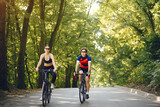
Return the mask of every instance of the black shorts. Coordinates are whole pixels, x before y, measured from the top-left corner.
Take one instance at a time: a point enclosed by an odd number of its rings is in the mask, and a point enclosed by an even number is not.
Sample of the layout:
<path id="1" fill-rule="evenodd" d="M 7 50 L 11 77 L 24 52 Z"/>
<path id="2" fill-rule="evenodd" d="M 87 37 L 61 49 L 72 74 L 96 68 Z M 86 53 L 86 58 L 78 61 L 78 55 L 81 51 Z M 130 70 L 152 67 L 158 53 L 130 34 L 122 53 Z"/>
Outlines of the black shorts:
<path id="1" fill-rule="evenodd" d="M 88 68 L 84 69 L 86 68 L 81 68 L 80 66 L 80 70 L 84 71 L 83 72 L 83 73 L 87 73 L 88 72 Z M 88 74 L 85 75 L 88 76 Z M 90 78 L 90 75 L 89 76 Z"/>
<path id="2" fill-rule="evenodd" d="M 56 72 L 50 71 L 47 75 L 47 78 L 49 78 L 49 74 L 48 76 L 49 73 L 51 74 L 53 78 L 52 79 L 52 83 L 54 83 L 56 79 Z M 54 69 L 54 68 L 53 64 L 52 66 L 44 66 L 44 68 L 43 66 L 44 70 Z M 43 81 L 45 77 L 44 76 L 44 71 L 43 74 Z"/>
<path id="3" fill-rule="evenodd" d="M 52 66 L 44 66 L 43 69 L 47 70 L 51 69 L 55 69 L 54 68 L 53 64 Z"/>

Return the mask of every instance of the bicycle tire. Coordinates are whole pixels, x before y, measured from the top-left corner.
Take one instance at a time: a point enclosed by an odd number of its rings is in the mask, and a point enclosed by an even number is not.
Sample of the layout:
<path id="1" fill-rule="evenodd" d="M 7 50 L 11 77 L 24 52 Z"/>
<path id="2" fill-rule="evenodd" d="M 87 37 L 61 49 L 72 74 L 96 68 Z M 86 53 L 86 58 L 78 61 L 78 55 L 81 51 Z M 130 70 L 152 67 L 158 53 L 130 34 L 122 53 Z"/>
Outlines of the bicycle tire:
<path id="1" fill-rule="evenodd" d="M 42 97 L 42 101 L 43 107 L 47 106 L 46 105 L 46 101 L 47 103 L 46 98 L 47 98 L 46 93 L 46 85 L 44 85 L 43 90 Z"/>
<path id="2" fill-rule="evenodd" d="M 85 81 L 83 87 L 84 87 L 83 91 L 84 89 L 83 97 L 83 101 L 85 101 L 86 97 L 86 91 L 87 89 Z"/>
<path id="3" fill-rule="evenodd" d="M 51 98 L 51 94 L 52 90 L 53 89 L 49 88 L 48 95 L 48 103 L 50 103 Z"/>
<path id="4" fill-rule="evenodd" d="M 79 85 L 79 98 L 81 105 L 84 101 L 83 100 L 84 95 L 83 92 L 84 94 L 83 90 L 84 92 L 83 88 L 83 84 L 82 81 Z"/>

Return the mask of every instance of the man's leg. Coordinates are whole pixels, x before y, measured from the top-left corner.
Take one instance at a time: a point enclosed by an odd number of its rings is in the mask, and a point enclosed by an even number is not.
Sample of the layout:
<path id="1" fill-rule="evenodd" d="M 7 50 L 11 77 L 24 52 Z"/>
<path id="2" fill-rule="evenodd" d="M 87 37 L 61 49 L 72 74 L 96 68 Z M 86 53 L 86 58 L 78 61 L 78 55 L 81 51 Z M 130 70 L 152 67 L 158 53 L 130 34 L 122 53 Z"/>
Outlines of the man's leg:
<path id="1" fill-rule="evenodd" d="M 79 79 L 81 83 L 82 80 L 82 75 L 79 75 Z M 80 74 L 84 72 L 82 71 L 81 69 L 79 72 Z"/>
<path id="2" fill-rule="evenodd" d="M 89 90 L 90 86 L 88 76 L 86 76 L 86 79 L 87 91 L 89 94 Z"/>
<path id="3" fill-rule="evenodd" d="M 86 96 L 88 100 L 89 97 L 89 87 L 90 89 L 89 79 L 87 75 L 86 78 L 87 91 Z"/>

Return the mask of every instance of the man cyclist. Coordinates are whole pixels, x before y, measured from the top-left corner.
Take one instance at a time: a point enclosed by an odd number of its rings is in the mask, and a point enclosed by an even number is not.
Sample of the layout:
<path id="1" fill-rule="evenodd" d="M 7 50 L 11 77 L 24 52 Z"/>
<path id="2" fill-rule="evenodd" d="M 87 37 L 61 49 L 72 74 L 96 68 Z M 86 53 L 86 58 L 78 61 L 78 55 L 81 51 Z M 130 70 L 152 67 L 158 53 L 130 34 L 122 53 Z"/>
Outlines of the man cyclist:
<path id="1" fill-rule="evenodd" d="M 43 60 L 44 64 L 44 67 L 42 67 L 46 70 L 51 69 L 53 69 L 53 72 L 48 72 L 53 76 L 51 86 L 52 90 L 54 87 L 54 83 L 56 79 L 56 72 L 57 68 L 56 67 L 54 58 L 53 54 L 50 53 L 50 47 L 48 45 L 44 47 L 46 48 L 44 49 L 45 53 L 41 54 L 40 57 L 38 64 L 36 68 L 37 73 L 38 71 L 38 70 Z M 43 75 L 43 81 L 44 79 L 44 73 Z M 42 100 L 42 97 L 39 99 Z"/>
<path id="2" fill-rule="evenodd" d="M 89 96 L 89 86 L 90 88 L 89 79 L 88 77 L 90 77 L 91 69 L 91 58 L 88 54 L 87 56 L 87 49 L 86 48 L 82 48 L 81 50 L 81 54 L 82 55 L 78 56 L 76 64 L 74 76 L 76 72 L 77 75 L 77 73 L 79 64 L 80 62 L 80 68 L 79 73 L 87 73 L 86 76 L 86 82 L 87 88 L 86 97 L 88 100 Z M 82 75 L 79 75 L 79 79 L 81 83 L 82 80 Z"/>

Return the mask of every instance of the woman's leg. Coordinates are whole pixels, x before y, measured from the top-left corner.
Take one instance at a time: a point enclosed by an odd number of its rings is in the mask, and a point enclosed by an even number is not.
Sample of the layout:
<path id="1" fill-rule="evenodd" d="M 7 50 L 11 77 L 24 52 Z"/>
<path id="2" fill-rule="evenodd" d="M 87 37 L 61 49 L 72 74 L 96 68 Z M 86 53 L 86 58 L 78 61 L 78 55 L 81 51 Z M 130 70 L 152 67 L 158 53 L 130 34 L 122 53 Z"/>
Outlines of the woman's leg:
<path id="1" fill-rule="evenodd" d="M 56 72 L 51 72 L 52 78 L 52 84 L 53 82 L 53 85 L 56 80 Z"/>

